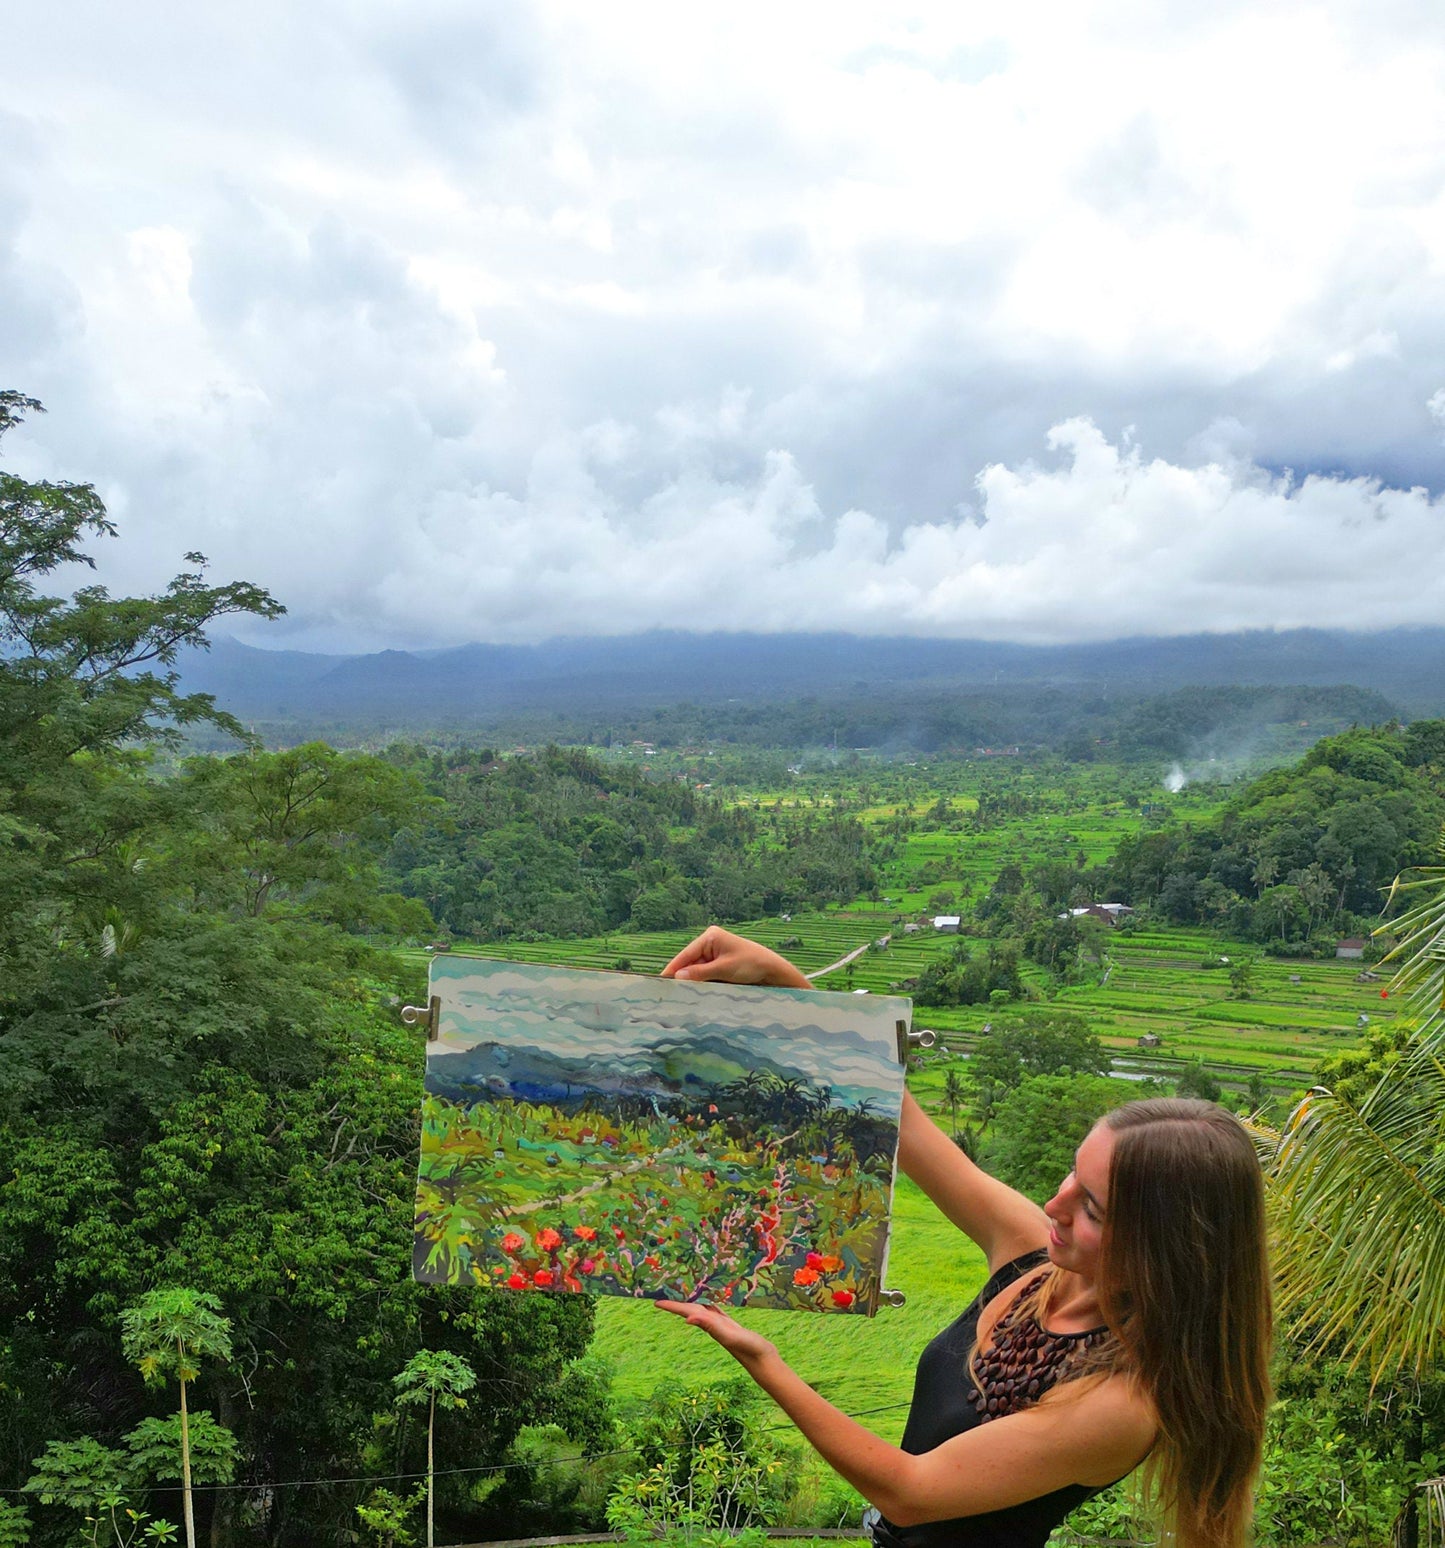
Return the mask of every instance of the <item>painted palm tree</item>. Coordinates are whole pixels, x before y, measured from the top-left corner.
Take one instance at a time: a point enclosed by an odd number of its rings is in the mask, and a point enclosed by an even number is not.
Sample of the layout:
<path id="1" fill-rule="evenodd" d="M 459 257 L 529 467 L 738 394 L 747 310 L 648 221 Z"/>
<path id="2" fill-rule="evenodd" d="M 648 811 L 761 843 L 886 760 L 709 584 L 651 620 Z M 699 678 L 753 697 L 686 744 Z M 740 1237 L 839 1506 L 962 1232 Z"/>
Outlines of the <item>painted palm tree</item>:
<path id="1" fill-rule="evenodd" d="M 1280 1133 L 1272 1136 L 1269 1172 L 1274 1214 L 1282 1245 L 1277 1257 L 1281 1309 L 1321 1346 L 1333 1345 L 1379 1380 L 1406 1372 L 1419 1374 L 1445 1354 L 1445 1006 L 1445 866 L 1422 869 L 1391 888 L 1391 898 L 1409 894 L 1407 911 L 1391 926 L 1400 942 L 1390 956 L 1400 964 L 1390 992 L 1407 997 L 1416 1030 L 1397 1058 L 1385 1062 L 1376 1084 L 1357 1104 L 1321 1088 L 1304 1097 Z"/>

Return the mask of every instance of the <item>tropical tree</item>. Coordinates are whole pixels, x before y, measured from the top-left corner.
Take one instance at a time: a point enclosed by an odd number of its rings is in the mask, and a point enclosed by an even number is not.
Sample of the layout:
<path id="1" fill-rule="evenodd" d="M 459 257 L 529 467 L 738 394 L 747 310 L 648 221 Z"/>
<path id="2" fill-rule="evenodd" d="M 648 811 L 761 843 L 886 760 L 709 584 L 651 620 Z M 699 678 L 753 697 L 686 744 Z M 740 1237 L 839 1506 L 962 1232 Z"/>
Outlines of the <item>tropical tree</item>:
<path id="1" fill-rule="evenodd" d="M 943 1096 L 950 1109 L 951 1117 L 951 1131 L 954 1138 L 958 1136 L 957 1110 L 959 1104 L 967 1095 L 966 1086 L 956 1070 L 950 1068 L 946 1073 L 943 1086 Z"/>
<path id="2" fill-rule="evenodd" d="M 434 1455 L 435 1419 L 437 1408 L 466 1408 L 467 1400 L 461 1395 L 476 1386 L 476 1375 L 465 1361 L 450 1352 L 424 1349 L 416 1353 L 394 1380 L 399 1402 L 406 1404 L 428 1404 L 426 1497 L 427 1501 L 427 1546 L 434 1547 Z"/>
<path id="3" fill-rule="evenodd" d="M 1390 928 L 1400 941 L 1390 956 L 1400 964 L 1391 992 L 1406 997 L 1416 1025 L 1403 1047 L 1380 1047 L 1371 1084 L 1351 1065 L 1348 1086 L 1318 1087 L 1302 1099 L 1279 1134 L 1267 1135 L 1272 1202 L 1281 1244 L 1277 1265 L 1281 1305 L 1317 1346 L 1339 1348 L 1352 1363 L 1366 1367 L 1375 1383 L 1404 1372 L 1421 1375 L 1445 1355 L 1445 1031 L 1445 866 L 1422 868 L 1391 888 L 1391 899 L 1406 895 L 1411 905 Z"/>
<path id="4" fill-rule="evenodd" d="M 187 1385 L 199 1375 L 199 1359 L 229 1360 L 231 1354 L 230 1321 L 221 1314 L 219 1300 L 210 1294 L 183 1287 L 167 1287 L 150 1292 L 121 1314 L 123 1345 L 127 1357 L 137 1364 L 148 1384 L 173 1374 L 179 1381 L 182 1496 L 187 1548 L 195 1548 L 196 1540 L 193 1505 Z"/>

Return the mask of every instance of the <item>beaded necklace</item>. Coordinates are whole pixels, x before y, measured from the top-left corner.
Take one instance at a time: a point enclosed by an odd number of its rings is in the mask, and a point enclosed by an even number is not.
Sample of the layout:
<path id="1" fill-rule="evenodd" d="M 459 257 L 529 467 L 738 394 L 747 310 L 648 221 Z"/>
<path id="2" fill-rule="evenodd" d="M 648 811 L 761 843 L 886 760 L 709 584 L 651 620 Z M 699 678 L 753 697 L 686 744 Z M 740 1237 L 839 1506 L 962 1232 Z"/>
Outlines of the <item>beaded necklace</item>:
<path id="1" fill-rule="evenodd" d="M 983 1422 L 1030 1407 L 1068 1373 L 1088 1351 L 1099 1347 L 1109 1336 L 1109 1329 L 1102 1327 L 1075 1334 L 1049 1332 L 1040 1324 L 1036 1311 L 1024 1309 L 1024 1304 L 1047 1276 L 1047 1270 L 1033 1278 L 993 1328 L 990 1348 L 976 1353 L 976 1390 L 970 1399 Z"/>

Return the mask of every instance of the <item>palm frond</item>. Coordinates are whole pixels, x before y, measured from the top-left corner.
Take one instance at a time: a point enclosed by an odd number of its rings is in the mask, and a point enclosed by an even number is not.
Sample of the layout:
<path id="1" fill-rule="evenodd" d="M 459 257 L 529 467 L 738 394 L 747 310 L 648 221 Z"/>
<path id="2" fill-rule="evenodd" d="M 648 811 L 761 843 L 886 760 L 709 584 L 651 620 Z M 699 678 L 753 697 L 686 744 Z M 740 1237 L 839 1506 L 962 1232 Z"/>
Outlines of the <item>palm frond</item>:
<path id="1" fill-rule="evenodd" d="M 1341 1346 L 1352 1362 L 1366 1365 L 1375 1381 L 1405 1366 L 1418 1371 L 1445 1353 L 1445 1064 L 1440 1055 L 1445 1022 L 1420 1033 L 1357 1109 L 1326 1090 L 1314 1091 L 1299 1104 L 1274 1146 L 1268 1169 L 1277 1242 L 1276 1271 L 1281 1309 L 1315 1344 Z"/>
<path id="2" fill-rule="evenodd" d="M 1407 880 L 1398 875 L 1392 882 L 1385 905 L 1386 913 L 1400 894 L 1425 892 L 1424 900 L 1413 904 L 1400 918 L 1376 932 L 1396 935 L 1397 943 L 1381 961 L 1399 963 L 1392 987 L 1412 1000 L 1424 1017 L 1445 1010 L 1445 866 L 1416 868 Z M 1436 847 L 1445 857 L 1445 831 Z"/>

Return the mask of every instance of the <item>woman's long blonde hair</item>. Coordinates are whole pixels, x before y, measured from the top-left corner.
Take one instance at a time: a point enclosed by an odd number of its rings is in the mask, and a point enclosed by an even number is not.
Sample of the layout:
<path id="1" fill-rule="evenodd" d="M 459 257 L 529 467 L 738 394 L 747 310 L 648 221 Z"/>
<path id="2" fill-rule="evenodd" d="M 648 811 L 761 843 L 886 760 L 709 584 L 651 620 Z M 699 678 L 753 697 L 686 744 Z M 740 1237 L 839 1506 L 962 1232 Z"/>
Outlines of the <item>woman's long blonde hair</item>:
<path id="1" fill-rule="evenodd" d="M 1183 1099 L 1151 1099 L 1123 1105 L 1100 1120 L 1114 1135 L 1098 1282 L 1101 1310 L 1114 1337 L 1069 1368 L 1065 1383 L 1125 1373 L 1149 1396 L 1159 1419 L 1159 1434 L 1146 1468 L 1150 1495 L 1182 1548 L 1235 1548 L 1246 1539 L 1271 1390 L 1268 1368 L 1272 1337 L 1272 1307 L 1262 1174 L 1253 1144 L 1237 1118 L 1214 1103 Z M 1056 1269 L 1027 1298 L 1043 1321 L 1065 1275 Z"/>
<path id="2" fill-rule="evenodd" d="M 1100 1300 L 1106 1320 L 1119 1337 L 1130 1371 L 1154 1403 L 1161 1429 L 1149 1466 L 1150 1483 L 1183 1548 L 1234 1548 L 1246 1539 L 1271 1390 L 1268 1368 L 1272 1339 L 1272 1306 L 1263 1179 L 1253 1142 L 1235 1117 L 1214 1103 L 1176 1098 L 1129 1103 L 1102 1118 L 1114 1141 L 1101 1254 Z"/>

